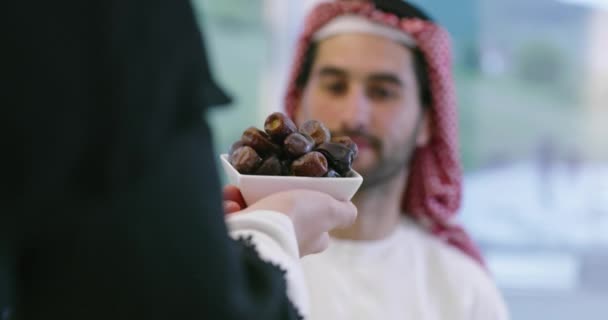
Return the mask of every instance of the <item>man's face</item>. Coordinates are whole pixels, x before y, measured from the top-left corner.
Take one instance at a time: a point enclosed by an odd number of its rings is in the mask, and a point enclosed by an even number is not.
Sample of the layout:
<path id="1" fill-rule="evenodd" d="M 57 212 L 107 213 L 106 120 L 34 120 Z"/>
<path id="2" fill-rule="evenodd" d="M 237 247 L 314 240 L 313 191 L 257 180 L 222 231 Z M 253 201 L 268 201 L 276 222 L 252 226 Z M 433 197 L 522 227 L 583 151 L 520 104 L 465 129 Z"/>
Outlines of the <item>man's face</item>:
<path id="1" fill-rule="evenodd" d="M 348 135 L 359 145 L 359 153 L 353 168 L 364 176 L 364 187 L 373 186 L 395 176 L 408 162 L 415 147 L 426 144 L 429 136 L 428 122 L 421 106 L 412 53 L 406 47 L 388 39 L 372 35 L 358 34 L 346 34 L 332 37 L 320 42 L 317 51 L 308 82 L 305 87 L 297 108 L 296 121 L 299 125 L 309 119 L 315 119 L 325 123 L 334 135 Z"/>

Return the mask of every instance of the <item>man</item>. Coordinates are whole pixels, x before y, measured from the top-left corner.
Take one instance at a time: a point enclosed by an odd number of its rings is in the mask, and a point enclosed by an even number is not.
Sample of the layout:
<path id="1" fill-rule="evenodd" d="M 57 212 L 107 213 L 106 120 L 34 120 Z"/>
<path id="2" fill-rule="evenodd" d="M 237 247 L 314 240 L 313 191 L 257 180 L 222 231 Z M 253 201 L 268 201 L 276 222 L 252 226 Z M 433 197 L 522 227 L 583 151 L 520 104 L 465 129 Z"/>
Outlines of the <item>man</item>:
<path id="1" fill-rule="evenodd" d="M 2 134 L 0 225 L 0 319 L 87 319 L 299 319 L 298 313 L 306 316 L 305 292 L 292 279 L 302 278 L 298 257 L 324 249 L 327 230 L 352 222 L 357 211 L 351 203 L 335 201 L 323 193 L 311 191 L 278 193 L 261 200 L 231 219 L 233 234 L 248 236 L 239 243 L 229 240 L 222 212 L 219 183 L 215 169 L 209 129 L 202 116 L 209 106 L 226 102 L 226 98 L 212 80 L 189 1 L 162 0 L 142 1 L 131 0 L 49 1 L 7 2 L 0 12 L 4 56 L 0 64 L 4 81 L 0 86 Z"/>
<path id="2" fill-rule="evenodd" d="M 303 33 L 300 37 L 287 94 L 286 111 L 300 124 L 311 118 L 326 123 L 334 135 L 348 135 L 359 145 L 359 153 L 353 168 L 364 176 L 364 183 L 353 200 L 360 213 L 355 224 L 348 228 L 333 232 L 329 250 L 323 253 L 303 259 L 312 308 L 311 319 L 480 319 L 504 319 L 508 317 L 503 301 L 484 267 L 481 256 L 462 228 L 451 220 L 459 208 L 461 192 L 461 168 L 458 156 L 456 107 L 450 68 L 448 35 L 425 14 L 413 6 L 399 0 L 379 1 L 340 1 L 320 4 L 309 14 Z"/>

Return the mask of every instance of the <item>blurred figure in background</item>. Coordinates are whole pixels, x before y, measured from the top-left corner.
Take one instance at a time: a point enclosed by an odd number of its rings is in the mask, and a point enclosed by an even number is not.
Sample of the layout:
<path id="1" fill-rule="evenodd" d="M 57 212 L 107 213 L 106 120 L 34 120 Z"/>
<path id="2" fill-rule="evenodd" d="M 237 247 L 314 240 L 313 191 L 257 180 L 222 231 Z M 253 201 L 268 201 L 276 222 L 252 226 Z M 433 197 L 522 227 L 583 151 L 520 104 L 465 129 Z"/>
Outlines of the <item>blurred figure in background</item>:
<path id="1" fill-rule="evenodd" d="M 304 265 L 312 301 L 312 319 L 480 319 L 508 319 L 508 313 L 499 292 L 485 269 L 481 255 L 464 230 L 452 220 L 460 207 L 462 171 L 458 153 L 457 115 L 451 70 L 449 38 L 446 32 L 422 11 L 400 0 L 338 1 L 318 5 L 309 15 L 303 32 L 300 36 L 286 99 L 286 110 L 299 125 L 310 118 L 325 122 L 334 135 L 348 135 L 359 145 L 359 154 L 353 167 L 364 176 L 363 186 L 353 200 L 360 213 L 353 226 L 333 232 L 329 251 L 305 258 Z"/>

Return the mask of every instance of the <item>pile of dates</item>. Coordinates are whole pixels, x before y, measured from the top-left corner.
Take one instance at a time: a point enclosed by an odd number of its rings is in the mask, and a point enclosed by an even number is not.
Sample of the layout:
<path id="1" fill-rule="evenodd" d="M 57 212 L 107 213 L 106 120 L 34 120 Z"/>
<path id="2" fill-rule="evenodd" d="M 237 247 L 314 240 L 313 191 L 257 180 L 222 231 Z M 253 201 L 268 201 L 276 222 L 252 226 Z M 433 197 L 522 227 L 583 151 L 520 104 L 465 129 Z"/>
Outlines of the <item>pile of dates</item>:
<path id="1" fill-rule="evenodd" d="M 264 126 L 264 131 L 251 127 L 245 130 L 240 139 L 233 144 L 229 151 L 229 161 L 234 168 L 242 174 L 323 177 L 348 177 L 352 175 L 351 165 L 358 152 L 357 145 L 348 137 L 344 136 L 332 138 L 330 132 L 324 124 L 315 120 L 310 120 L 306 122 L 299 128 L 284 114 L 277 112 L 267 117 Z"/>

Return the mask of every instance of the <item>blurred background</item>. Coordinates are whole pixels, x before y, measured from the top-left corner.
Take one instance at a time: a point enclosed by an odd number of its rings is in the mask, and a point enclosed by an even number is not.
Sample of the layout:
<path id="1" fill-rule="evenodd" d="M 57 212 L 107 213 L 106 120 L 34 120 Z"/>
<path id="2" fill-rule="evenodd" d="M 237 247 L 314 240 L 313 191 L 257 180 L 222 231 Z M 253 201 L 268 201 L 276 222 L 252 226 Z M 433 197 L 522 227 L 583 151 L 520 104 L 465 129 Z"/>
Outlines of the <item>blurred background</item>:
<path id="1" fill-rule="evenodd" d="M 606 319 L 608 309 L 608 0 L 418 0 L 411 1 L 424 9 L 449 30 L 453 38 L 455 62 L 454 69 L 459 98 L 462 159 L 465 167 L 465 194 L 460 219 L 482 247 L 490 268 L 506 298 L 513 319 Z M 261 127 L 266 114 L 280 109 L 293 49 L 304 15 L 318 0 L 193 0 L 201 22 L 204 26 L 214 70 L 219 81 L 235 99 L 233 106 L 212 110 L 209 116 L 214 130 L 217 153 L 223 153 L 245 128 L 252 125 Z"/>

